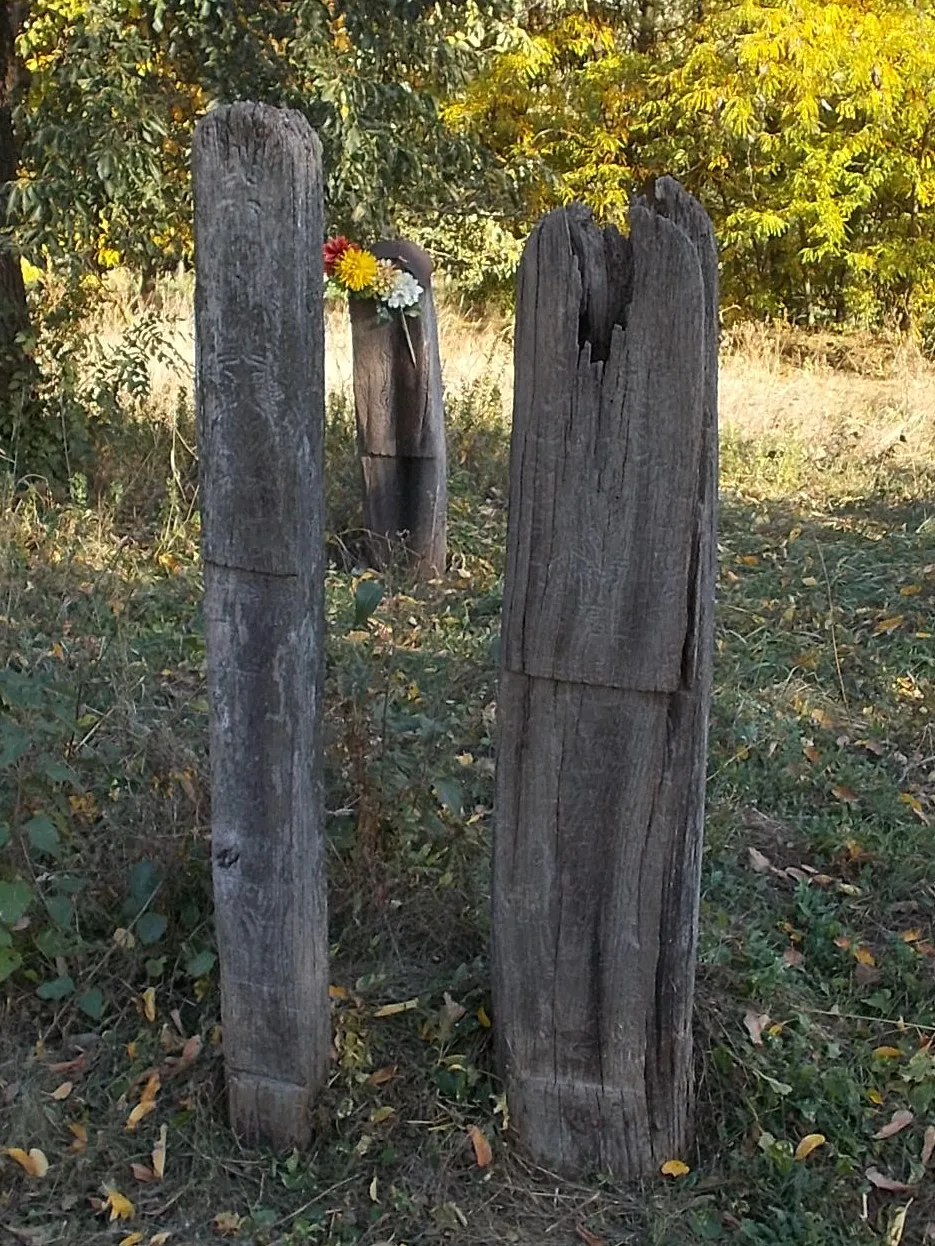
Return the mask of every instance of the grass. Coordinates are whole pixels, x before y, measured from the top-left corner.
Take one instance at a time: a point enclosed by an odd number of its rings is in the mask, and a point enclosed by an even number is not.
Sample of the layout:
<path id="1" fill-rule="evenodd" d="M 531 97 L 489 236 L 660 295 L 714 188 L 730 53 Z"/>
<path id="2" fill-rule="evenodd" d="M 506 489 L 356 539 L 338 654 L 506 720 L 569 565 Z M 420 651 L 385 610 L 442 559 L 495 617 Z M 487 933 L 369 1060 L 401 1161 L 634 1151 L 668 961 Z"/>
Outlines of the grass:
<path id="1" fill-rule="evenodd" d="M 359 1244 L 472 1243 L 816 1246 L 935 1241 L 935 1195 L 920 1156 L 935 1115 L 935 961 L 933 611 L 935 600 L 935 440 L 923 365 L 855 343 L 863 371 L 757 334 L 726 357 L 716 689 L 712 720 L 697 1003 L 698 1128 L 690 1175 L 629 1192 L 602 1178 L 571 1184 L 529 1165 L 514 1147 L 490 1055 L 487 906 L 499 614 L 505 523 L 507 435 L 501 410 L 510 385 L 501 334 L 449 317 L 446 356 L 460 361 L 450 381 L 450 570 L 440 582 L 416 586 L 396 572 L 366 626 L 355 625 L 354 530 L 359 526 L 350 403 L 338 393 L 329 405 L 327 785 L 335 1055 L 314 1144 L 306 1155 L 240 1150 L 225 1127 L 217 972 L 212 946 L 204 683 L 190 409 L 160 377 L 161 413 L 143 412 L 101 485 L 56 505 L 37 487 L 2 506 L 0 805 L 0 965 L 6 968 L 0 1036 L 0 1144 L 43 1151 L 51 1166 L 41 1179 L 0 1158 L 0 1228 L 21 1243 L 208 1242 Z M 130 1131 L 125 1124 L 155 1068 L 161 1075 L 152 1110 Z M 492 1146 L 493 1164 L 479 1168 L 469 1132 L 476 1126 Z M 109 1221 L 114 1189 L 133 1202 L 133 1219 Z M 166 1126 L 165 1176 L 156 1180 L 152 1151 Z M 913 1113 L 904 1129 L 875 1139 L 897 1111 Z M 826 1139 L 804 1160 L 794 1150 L 811 1133 Z M 407 1010 L 378 1016 L 382 1005 L 412 1001 Z M 868 1170 L 908 1188 L 888 1192 Z"/>

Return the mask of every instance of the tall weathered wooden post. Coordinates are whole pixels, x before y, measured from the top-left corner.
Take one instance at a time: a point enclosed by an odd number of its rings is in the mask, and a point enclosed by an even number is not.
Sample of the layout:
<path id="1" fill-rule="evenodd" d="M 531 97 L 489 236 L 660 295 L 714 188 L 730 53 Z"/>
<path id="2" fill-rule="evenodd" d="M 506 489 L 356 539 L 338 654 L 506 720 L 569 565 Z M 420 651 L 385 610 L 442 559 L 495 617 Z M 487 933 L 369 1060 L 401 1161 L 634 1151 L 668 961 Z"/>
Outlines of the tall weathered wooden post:
<path id="1" fill-rule="evenodd" d="M 368 535 L 368 553 L 373 566 L 384 567 L 397 547 L 404 546 L 413 566 L 430 575 L 444 573 L 447 551 L 447 469 L 442 378 L 436 315 L 431 285 L 432 261 L 424 250 L 411 242 L 401 240 L 378 243 L 373 249 L 378 258 L 389 259 L 414 276 L 423 289 L 419 317 L 380 319 L 373 300 L 350 300 L 358 448 L 363 478 L 364 525 Z"/>
<path id="2" fill-rule="evenodd" d="M 691 1139 L 692 1007 L 712 650 L 716 512 L 717 266 L 713 234 L 707 214 L 672 179 L 657 181 L 654 200 L 633 205 L 629 239 L 598 227 L 580 205 L 550 213 L 532 233 L 520 266 L 515 349 L 515 396 L 500 695 L 493 894 L 494 1023 L 513 1121 L 523 1144 L 542 1164 L 568 1173 L 595 1168 L 634 1180 L 683 1155 Z"/>
<path id="3" fill-rule="evenodd" d="M 329 1057 L 328 951 L 323 850 L 322 691 L 324 655 L 322 458 L 323 454 L 322 168 L 319 141 L 300 114 L 244 102 L 210 112 L 197 126 L 193 149 L 196 281 L 196 364 L 210 729 L 213 871 L 220 968 L 224 1051 L 232 1128 L 244 1139 L 285 1147 L 309 1140 L 311 1100 L 325 1075 Z"/>

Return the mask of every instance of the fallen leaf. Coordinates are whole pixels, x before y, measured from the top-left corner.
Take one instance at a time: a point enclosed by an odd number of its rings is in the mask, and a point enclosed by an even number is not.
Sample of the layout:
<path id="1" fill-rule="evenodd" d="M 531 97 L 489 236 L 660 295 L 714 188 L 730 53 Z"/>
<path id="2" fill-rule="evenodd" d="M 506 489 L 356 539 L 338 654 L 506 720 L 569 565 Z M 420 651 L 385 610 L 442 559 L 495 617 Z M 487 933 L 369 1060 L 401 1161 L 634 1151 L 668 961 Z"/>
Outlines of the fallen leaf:
<path id="1" fill-rule="evenodd" d="M 56 1074 L 65 1074 L 70 1075 L 73 1079 L 82 1076 L 86 1069 L 88 1058 L 87 1052 L 83 1052 L 76 1058 L 68 1061 L 50 1064 L 49 1071 Z"/>
<path id="2" fill-rule="evenodd" d="M 147 1021 L 153 1023 L 156 1018 L 156 1004 L 155 1000 L 156 992 L 154 987 L 149 987 L 142 993 L 141 1000 L 143 1013 Z"/>
<path id="3" fill-rule="evenodd" d="M 138 1231 L 134 1231 L 119 1240 L 118 1246 L 140 1246 L 144 1239 L 144 1233 Z"/>
<path id="4" fill-rule="evenodd" d="M 127 1055 L 130 1060 L 135 1060 L 138 1055 L 138 1044 L 135 1040 L 127 1043 L 126 1046 L 126 1051 Z"/>
<path id="5" fill-rule="evenodd" d="M 69 1081 L 64 1081 L 51 1093 L 52 1100 L 61 1101 L 68 1098 L 73 1089 L 73 1082 Z"/>
<path id="6" fill-rule="evenodd" d="M 772 868 L 772 864 L 769 858 L 764 854 L 754 847 L 750 846 L 747 850 L 748 854 L 748 862 L 751 869 L 758 873 L 764 873 L 769 872 Z"/>
<path id="7" fill-rule="evenodd" d="M 866 945 L 862 944 L 853 949 L 853 956 L 861 965 L 868 966 L 872 966 L 876 964 L 875 959 L 872 952 Z"/>
<path id="8" fill-rule="evenodd" d="M 785 949 L 782 958 L 785 964 L 791 967 L 797 966 L 803 963 L 804 959 L 804 955 L 797 949 L 790 946 Z"/>
<path id="9" fill-rule="evenodd" d="M 438 1037 L 443 1040 L 449 1037 L 454 1026 L 465 1014 L 466 1009 L 451 998 L 450 994 L 446 990 L 443 997 L 443 1004 L 439 1011 L 439 1028 Z"/>
<path id="10" fill-rule="evenodd" d="M 141 1183 L 149 1183 L 155 1180 L 155 1174 L 152 1169 L 147 1166 L 134 1161 L 130 1166 L 132 1174 L 137 1181 Z"/>
<path id="11" fill-rule="evenodd" d="M 68 1122 L 67 1127 L 75 1139 L 69 1147 L 70 1152 L 78 1154 L 82 1153 L 86 1150 L 88 1138 L 86 1126 L 79 1122 Z"/>
<path id="12" fill-rule="evenodd" d="M 903 1236 L 907 1214 L 913 1200 L 909 1200 L 905 1206 L 896 1210 L 888 1226 L 883 1246 L 900 1246 Z"/>
<path id="13" fill-rule="evenodd" d="M 375 1174 L 370 1184 L 368 1192 L 371 1202 L 377 1204 L 379 1203 L 378 1190 L 378 1178 Z"/>
<path id="14" fill-rule="evenodd" d="M 43 1151 L 37 1148 L 31 1148 L 28 1153 L 20 1148 L 6 1148 L 7 1155 L 23 1168 L 28 1175 L 35 1178 L 43 1178 L 49 1170 L 49 1162 Z"/>
<path id="15" fill-rule="evenodd" d="M 877 1140 L 888 1138 L 902 1131 L 914 1120 L 914 1115 L 911 1111 L 903 1109 L 895 1112 L 890 1121 L 874 1134 L 873 1138 Z"/>
<path id="16" fill-rule="evenodd" d="M 203 1041 L 199 1034 L 191 1036 L 185 1043 L 180 1054 L 177 1058 L 170 1058 L 165 1063 L 165 1076 L 174 1077 L 186 1071 L 195 1061 L 202 1051 Z"/>
<path id="17" fill-rule="evenodd" d="M 125 1127 L 129 1131 L 133 1131 L 143 1119 L 154 1111 L 156 1106 L 155 1098 L 160 1088 L 161 1081 L 158 1073 L 153 1073 L 149 1077 L 144 1087 L 139 1101 L 128 1116 Z"/>
<path id="18" fill-rule="evenodd" d="M 899 594 L 904 597 L 910 597 L 918 595 L 921 593 L 921 585 L 917 584 L 908 584 L 903 586 L 899 590 Z"/>
<path id="19" fill-rule="evenodd" d="M 762 1032 L 763 1028 L 768 1024 L 769 1018 L 767 1014 L 760 1014 L 753 1010 L 748 1010 L 744 1017 L 744 1024 L 754 1045 L 759 1046 L 763 1045 Z"/>
<path id="20" fill-rule="evenodd" d="M 482 1005 L 478 1007 L 476 1014 L 477 1019 L 482 1028 L 487 1029 L 491 1028 L 491 1021 L 484 1007 Z"/>
<path id="21" fill-rule="evenodd" d="M 491 1147 L 486 1137 L 477 1125 L 471 1125 L 467 1131 L 473 1147 L 476 1161 L 478 1168 L 485 1168 L 491 1164 L 493 1159 Z"/>
<path id="22" fill-rule="evenodd" d="M 879 1189 L 891 1192 L 905 1193 L 913 1188 L 912 1186 L 893 1180 L 882 1173 L 874 1167 L 870 1167 L 865 1172 L 866 1179 L 874 1186 Z"/>
<path id="23" fill-rule="evenodd" d="M 397 1066 L 386 1066 L 377 1070 L 368 1077 L 367 1083 L 376 1086 L 386 1084 L 394 1078 L 397 1072 Z"/>
<path id="24" fill-rule="evenodd" d="M 893 1046 L 880 1046 L 874 1049 L 873 1054 L 874 1058 L 885 1059 L 901 1059 L 904 1053 L 899 1049 Z"/>
<path id="25" fill-rule="evenodd" d="M 855 804 L 859 803 L 859 798 L 849 785 L 842 783 L 835 785 L 832 789 L 833 795 L 839 800 L 848 804 Z"/>
<path id="26" fill-rule="evenodd" d="M 346 987 L 338 985 L 329 985 L 329 998 L 333 1000 L 344 1000 L 349 998 L 349 992 Z"/>
<path id="27" fill-rule="evenodd" d="M 904 616 L 900 615 L 894 615 L 883 619 L 878 622 L 873 629 L 873 635 L 888 634 L 897 629 L 904 622 Z"/>
<path id="28" fill-rule="evenodd" d="M 880 1091 L 875 1088 L 870 1088 L 867 1092 L 868 1099 L 877 1106 L 881 1106 L 884 1102 L 884 1098 Z"/>
<path id="29" fill-rule="evenodd" d="M 159 1136 L 153 1148 L 152 1155 L 153 1170 L 157 1178 L 162 1180 L 164 1176 L 166 1159 L 167 1143 L 167 1137 L 168 1127 L 164 1123 L 160 1128 Z"/>
<path id="30" fill-rule="evenodd" d="M 820 749 L 816 747 L 812 742 L 804 746 L 803 749 L 804 754 L 809 761 L 813 763 L 816 763 L 820 761 L 822 755 Z"/>
<path id="31" fill-rule="evenodd" d="M 922 937 L 922 931 L 919 929 L 911 929 L 901 932 L 900 937 L 903 942 L 910 943 L 919 941 Z"/>
<path id="32" fill-rule="evenodd" d="M 575 1230 L 578 1236 L 586 1246 L 605 1246 L 605 1241 L 589 1230 L 582 1224 L 577 1224 Z"/>
<path id="33" fill-rule="evenodd" d="M 924 1167 L 928 1166 L 930 1160 L 935 1149 L 935 1126 L 929 1125 L 925 1130 L 921 1155 L 921 1162 Z"/>
<path id="34" fill-rule="evenodd" d="M 691 1171 L 689 1165 L 682 1161 L 677 1159 L 673 1159 L 665 1162 L 661 1165 L 660 1171 L 663 1175 L 675 1177 L 680 1177 L 686 1175 Z"/>
<path id="35" fill-rule="evenodd" d="M 103 1205 L 103 1210 L 109 1211 L 109 1220 L 112 1222 L 118 1219 L 132 1219 L 135 1215 L 135 1208 L 130 1200 L 113 1188 L 104 1186 L 104 1191 L 106 1196 Z"/>
<path id="36" fill-rule="evenodd" d="M 240 1226 L 242 1222 L 242 1217 L 235 1212 L 225 1211 L 216 1214 L 213 1220 L 213 1224 L 214 1230 L 217 1234 L 225 1236 L 231 1236 L 239 1232 Z"/>
<path id="37" fill-rule="evenodd" d="M 387 1120 L 395 1114 L 395 1108 L 389 1105 L 384 1105 L 374 1110 L 371 1114 L 370 1119 L 371 1123 L 378 1124 Z"/>
<path id="38" fill-rule="evenodd" d="M 827 1139 L 822 1133 L 811 1133 L 803 1137 L 799 1142 L 795 1150 L 794 1155 L 794 1160 L 804 1160 L 815 1150 L 826 1143 Z"/>
<path id="39" fill-rule="evenodd" d="M 165 1246 L 171 1235 L 171 1231 L 162 1231 L 152 1236 L 149 1240 L 147 1246 Z"/>
<path id="40" fill-rule="evenodd" d="M 376 1009 L 372 1015 L 376 1018 L 383 1018 L 392 1016 L 414 1010 L 418 1007 L 419 1001 L 418 997 L 409 1000 L 383 1005 Z"/>
<path id="41" fill-rule="evenodd" d="M 851 943 L 850 939 L 844 936 L 837 936 L 833 941 L 834 945 L 843 950 L 847 950 L 851 948 Z"/>

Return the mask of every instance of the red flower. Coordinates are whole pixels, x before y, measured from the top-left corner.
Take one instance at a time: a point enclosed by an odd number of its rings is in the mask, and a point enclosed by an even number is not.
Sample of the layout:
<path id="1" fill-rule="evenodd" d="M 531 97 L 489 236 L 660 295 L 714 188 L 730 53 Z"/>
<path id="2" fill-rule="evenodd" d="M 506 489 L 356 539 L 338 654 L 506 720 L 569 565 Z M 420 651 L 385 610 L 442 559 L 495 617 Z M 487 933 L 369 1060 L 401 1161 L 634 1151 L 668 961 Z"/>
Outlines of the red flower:
<path id="1" fill-rule="evenodd" d="M 327 276 L 333 276 L 336 266 L 344 254 L 352 245 L 349 239 L 340 234 L 324 243 L 323 250 L 324 269 Z"/>

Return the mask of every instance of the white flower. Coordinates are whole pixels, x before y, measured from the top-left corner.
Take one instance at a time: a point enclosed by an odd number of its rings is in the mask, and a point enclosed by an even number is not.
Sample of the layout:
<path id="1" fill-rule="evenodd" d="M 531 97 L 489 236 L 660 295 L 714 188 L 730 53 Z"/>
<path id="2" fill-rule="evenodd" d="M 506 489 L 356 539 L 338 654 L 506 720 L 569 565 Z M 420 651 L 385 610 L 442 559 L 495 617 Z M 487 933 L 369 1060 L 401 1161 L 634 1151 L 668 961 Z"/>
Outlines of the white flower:
<path id="1" fill-rule="evenodd" d="M 393 286 L 385 300 L 387 306 L 393 309 L 404 309 L 416 305 L 423 293 L 423 288 L 409 272 L 400 271 L 397 275 Z"/>

